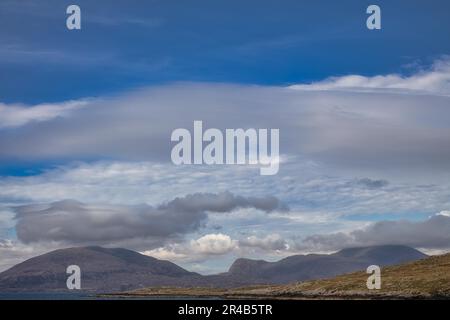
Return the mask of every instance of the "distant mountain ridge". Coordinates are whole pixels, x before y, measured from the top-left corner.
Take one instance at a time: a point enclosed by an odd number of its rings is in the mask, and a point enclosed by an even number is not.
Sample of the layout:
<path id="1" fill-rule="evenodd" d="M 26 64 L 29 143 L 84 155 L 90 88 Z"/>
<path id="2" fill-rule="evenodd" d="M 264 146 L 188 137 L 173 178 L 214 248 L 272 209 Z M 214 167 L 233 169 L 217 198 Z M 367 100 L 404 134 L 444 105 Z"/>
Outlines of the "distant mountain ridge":
<path id="1" fill-rule="evenodd" d="M 223 276 L 231 278 L 237 277 L 247 279 L 250 283 L 273 284 L 283 284 L 298 281 L 333 277 L 342 274 L 365 269 L 370 265 L 375 264 L 381 266 L 387 266 L 421 259 L 428 256 L 417 250 L 406 246 L 390 245 L 380 246 L 344 249 L 334 254 L 319 254 L 297 255 L 290 256 L 275 262 L 268 262 L 263 260 L 237 259 Z"/>
<path id="2" fill-rule="evenodd" d="M 82 273 L 82 290 L 97 292 L 118 292 L 154 286 L 165 286 L 188 287 L 198 286 L 215 287 L 235 287 L 254 284 L 283 284 L 314 279 L 327 278 L 346 273 L 362 270 L 373 264 L 385 266 L 418 260 L 428 256 L 410 247 L 392 245 L 345 249 L 333 254 L 315 254 L 290 256 L 275 262 L 240 258 L 233 263 L 227 272 L 221 274 L 205 276 L 186 270 L 171 262 L 157 259 L 130 250 L 118 248 L 87 247 L 60 249 L 32 258 L 21 263 L 0 274 L 0 292 L 13 291 L 67 291 L 66 284 L 67 275 L 66 270 L 67 266 L 74 264 L 80 266 Z"/>

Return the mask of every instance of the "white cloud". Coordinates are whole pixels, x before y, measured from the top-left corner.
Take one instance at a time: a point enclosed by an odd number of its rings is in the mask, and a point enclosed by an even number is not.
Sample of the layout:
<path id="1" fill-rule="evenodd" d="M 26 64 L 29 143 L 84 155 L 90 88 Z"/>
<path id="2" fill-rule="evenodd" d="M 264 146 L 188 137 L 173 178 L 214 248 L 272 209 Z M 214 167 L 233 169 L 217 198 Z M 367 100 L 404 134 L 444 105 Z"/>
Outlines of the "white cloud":
<path id="1" fill-rule="evenodd" d="M 0 129 L 5 128 L 19 127 L 33 122 L 39 122 L 48 121 L 58 117 L 64 117 L 69 115 L 69 113 L 88 104 L 88 100 L 80 100 L 76 101 L 69 101 L 57 104 L 41 104 L 32 106 L 16 105 L 9 105 L 0 103 Z"/>
<path id="2" fill-rule="evenodd" d="M 208 259 L 212 256 L 223 255 L 227 254 L 238 248 L 238 241 L 234 240 L 228 235 L 220 233 L 216 233 L 214 234 L 207 234 L 197 239 L 193 239 L 188 242 L 180 244 L 174 244 L 142 252 L 143 254 L 155 257 L 161 259 L 165 259 L 178 262 L 179 261 L 187 262 L 198 261 Z"/>
<path id="3" fill-rule="evenodd" d="M 444 211 L 442 211 L 437 214 L 438 215 L 449 217 L 450 217 L 450 211 L 446 210 Z"/>
<path id="4" fill-rule="evenodd" d="M 352 75 L 337 77 L 332 77 L 322 81 L 310 84 L 291 85 L 290 89 L 309 90 L 319 90 L 327 91 L 331 90 L 358 91 L 374 91 L 385 90 L 393 92 L 402 92 L 411 93 L 413 92 L 435 94 L 450 95 L 450 59 L 447 57 L 435 62 L 430 70 L 422 71 L 416 74 L 409 76 L 404 76 L 396 74 L 380 75 L 369 77 L 358 75 Z"/>
<path id="5" fill-rule="evenodd" d="M 157 259 L 173 261 L 174 262 L 186 260 L 190 253 L 186 252 L 180 252 L 173 246 L 169 246 L 171 247 L 162 247 L 150 250 L 146 250 L 140 253 L 142 253 L 142 254 L 157 258 Z"/>
<path id="6" fill-rule="evenodd" d="M 57 244 L 50 243 L 40 244 L 27 245 L 17 241 L 9 239 L 0 239 L 0 272 L 1 272 L 25 260 L 33 257 L 50 251 L 59 248 Z"/>
<path id="7" fill-rule="evenodd" d="M 210 255 L 219 255 L 224 254 L 229 252 L 237 247 L 237 241 L 233 240 L 227 235 L 219 233 L 217 234 L 208 234 L 198 239 L 191 241 L 190 246 L 195 253 Z"/>
<path id="8" fill-rule="evenodd" d="M 0 248 L 10 248 L 14 245 L 13 244 L 12 240 L 8 239 L 0 239 Z"/>

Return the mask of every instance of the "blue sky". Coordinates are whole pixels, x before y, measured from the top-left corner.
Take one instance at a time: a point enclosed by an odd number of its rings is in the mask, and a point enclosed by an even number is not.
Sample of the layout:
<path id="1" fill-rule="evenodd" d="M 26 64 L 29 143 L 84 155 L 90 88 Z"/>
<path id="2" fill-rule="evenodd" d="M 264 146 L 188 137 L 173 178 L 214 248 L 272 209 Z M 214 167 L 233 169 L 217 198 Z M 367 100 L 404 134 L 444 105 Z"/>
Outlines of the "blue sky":
<path id="1" fill-rule="evenodd" d="M 366 8 L 373 1 L 77 1 L 82 13 L 82 30 L 67 31 L 65 9 L 73 1 L 0 1 L 0 245 L 0 271 L 31 256 L 57 248 L 79 245 L 123 246 L 175 262 L 196 271 L 206 273 L 224 271 L 235 258 L 242 256 L 272 260 L 298 253 L 331 252 L 345 247 L 382 244 L 405 244 L 433 253 L 450 250 L 450 41 L 449 1 L 375 1 L 382 9 L 382 29 L 371 31 L 366 28 Z M 175 166 L 170 160 L 170 133 L 176 128 L 192 128 L 193 120 L 202 120 L 208 128 L 280 128 L 280 173 L 270 177 L 261 177 L 257 168 L 234 166 Z M 278 204 L 262 208 L 260 203 Z"/>
<path id="2" fill-rule="evenodd" d="M 391 73 L 411 73 L 416 63 L 429 64 L 438 56 L 449 51 L 448 31 L 450 24 L 447 13 L 450 9 L 449 1 L 376 1 L 382 9 L 382 31 L 370 31 L 365 27 L 366 9 L 370 1 L 256 1 L 79 1 L 82 12 L 82 31 L 68 31 L 65 27 L 65 9 L 72 1 L 3 1 L 0 5 L 0 56 L 0 98 L 5 103 L 19 102 L 28 103 L 53 102 L 85 97 L 113 94 L 135 87 L 178 81 L 200 81 L 282 85 L 320 80 L 329 76 L 352 74 L 372 75 Z"/>

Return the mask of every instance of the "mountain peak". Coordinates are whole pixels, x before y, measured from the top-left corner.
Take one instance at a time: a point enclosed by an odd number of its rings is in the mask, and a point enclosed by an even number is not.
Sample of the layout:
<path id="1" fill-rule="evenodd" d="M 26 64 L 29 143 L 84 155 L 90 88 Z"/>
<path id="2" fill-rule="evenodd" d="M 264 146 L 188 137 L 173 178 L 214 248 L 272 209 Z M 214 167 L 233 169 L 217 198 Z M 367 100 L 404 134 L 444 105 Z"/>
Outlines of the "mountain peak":
<path id="1" fill-rule="evenodd" d="M 232 274 L 244 274 L 254 272 L 259 268 L 265 265 L 270 263 L 264 260 L 255 260 L 244 258 L 237 258 L 230 267 L 228 272 Z"/>
<path id="2" fill-rule="evenodd" d="M 60 249 L 32 258 L 21 263 L 0 274 L 0 290 L 20 290 L 26 284 L 32 284 L 34 290 L 65 291 L 67 275 L 66 270 L 69 265 L 78 265 L 81 270 L 83 289 L 95 291 L 115 291 L 126 290 L 154 284 L 168 284 L 184 277 L 197 277 L 198 274 L 190 272 L 170 262 L 143 255 L 131 250 L 119 248 L 106 248 L 95 246 L 77 247 Z"/>
<path id="3" fill-rule="evenodd" d="M 402 245 L 379 245 L 375 246 L 363 247 L 346 248 L 339 251 L 334 255 L 344 257 L 351 257 L 357 259 L 368 259 L 374 261 L 378 261 L 378 265 L 384 265 L 395 264 L 426 258 L 427 256 L 418 250 L 414 249 L 414 248 Z"/>

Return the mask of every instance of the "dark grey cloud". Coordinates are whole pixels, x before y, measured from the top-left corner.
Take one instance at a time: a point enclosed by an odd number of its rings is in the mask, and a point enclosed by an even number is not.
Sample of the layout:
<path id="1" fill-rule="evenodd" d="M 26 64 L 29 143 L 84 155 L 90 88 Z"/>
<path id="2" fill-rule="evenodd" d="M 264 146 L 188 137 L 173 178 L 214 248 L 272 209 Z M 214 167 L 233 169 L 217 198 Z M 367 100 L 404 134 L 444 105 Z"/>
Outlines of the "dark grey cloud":
<path id="1" fill-rule="evenodd" d="M 298 249 L 327 250 L 336 250 L 348 247 L 366 246 L 392 244 L 405 245 L 418 248 L 433 249 L 450 249 L 450 216 L 442 214 L 438 214 L 423 221 L 415 222 L 406 220 L 390 221 L 383 221 L 377 222 L 363 229 L 355 230 L 349 233 L 338 233 L 323 235 L 314 235 L 306 238 L 298 244 Z"/>
<path id="2" fill-rule="evenodd" d="M 218 194 L 206 193 L 199 193 L 191 194 L 181 198 L 176 198 L 165 205 L 161 208 L 169 209 L 176 211 L 196 212 L 206 210 L 214 212 L 228 212 L 240 208 L 248 208 L 252 207 L 267 212 L 271 212 L 275 210 L 285 211 L 289 209 L 279 201 L 276 197 L 268 196 L 263 198 L 255 197 L 249 197 L 237 196 L 229 192 L 223 192 Z"/>
<path id="3" fill-rule="evenodd" d="M 166 241 L 194 231 L 200 228 L 207 218 L 207 212 L 217 212 L 221 213 L 230 212 L 239 208 L 254 208 L 268 212 L 285 209 L 277 198 L 271 197 L 262 198 L 237 196 L 227 192 L 217 194 L 203 193 L 193 194 L 178 198 L 155 207 L 147 205 L 124 206 L 87 204 L 72 200 L 67 200 L 46 204 L 36 204 L 14 207 L 16 223 L 16 230 L 18 239 L 25 243 L 30 243 L 42 241 L 58 241 L 77 244 L 90 243 L 99 243 L 108 244 L 138 239 L 145 239 L 147 247 L 153 245 L 160 245 Z"/>

